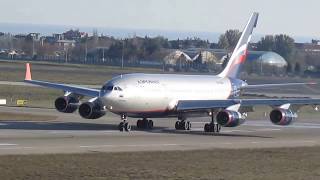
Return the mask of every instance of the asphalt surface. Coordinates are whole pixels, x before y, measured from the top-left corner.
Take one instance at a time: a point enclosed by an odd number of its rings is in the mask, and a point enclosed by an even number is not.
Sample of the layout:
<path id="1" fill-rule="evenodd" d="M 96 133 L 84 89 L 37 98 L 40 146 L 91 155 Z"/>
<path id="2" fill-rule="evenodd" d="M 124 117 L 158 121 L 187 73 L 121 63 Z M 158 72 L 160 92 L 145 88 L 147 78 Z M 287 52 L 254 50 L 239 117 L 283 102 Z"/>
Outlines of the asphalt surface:
<path id="1" fill-rule="evenodd" d="M 256 148 L 279 147 L 287 147 L 310 146 L 320 145 L 320 122 L 315 119 L 311 120 L 301 120 L 290 126 L 282 127 L 273 125 L 266 119 L 262 120 L 252 120 L 248 119 L 244 125 L 234 128 L 223 128 L 220 134 L 204 133 L 203 130 L 204 123 L 209 121 L 209 118 L 197 118 L 189 119 L 193 122 L 191 131 L 187 132 L 183 131 L 178 131 L 173 128 L 176 119 L 154 119 L 155 129 L 151 131 L 141 131 L 135 130 L 136 119 L 128 118 L 133 126 L 132 132 L 119 132 L 116 127 L 120 121 L 119 117 L 110 113 L 106 116 L 97 120 L 92 120 L 82 119 L 77 113 L 69 114 L 60 113 L 53 109 L 26 108 L 12 107 L 0 107 L 0 114 L 3 112 L 40 115 L 53 115 L 59 117 L 53 121 L 30 121 L 27 119 L 22 121 L 18 121 L 13 118 L 4 121 L 0 121 L 0 155 L 15 154 L 30 154 L 63 153 L 110 152 L 137 151 L 148 151 L 189 150 L 223 148 Z"/>

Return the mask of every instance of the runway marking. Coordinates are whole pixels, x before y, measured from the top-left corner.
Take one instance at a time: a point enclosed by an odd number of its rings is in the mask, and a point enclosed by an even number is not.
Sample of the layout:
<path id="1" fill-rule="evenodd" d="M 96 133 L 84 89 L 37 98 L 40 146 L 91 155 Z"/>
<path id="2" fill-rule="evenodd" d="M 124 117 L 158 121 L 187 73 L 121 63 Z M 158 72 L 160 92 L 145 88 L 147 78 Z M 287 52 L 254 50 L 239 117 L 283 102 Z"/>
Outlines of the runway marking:
<path id="1" fill-rule="evenodd" d="M 17 146 L 19 144 L 15 144 L 5 143 L 0 143 L 0 146 Z"/>
<path id="2" fill-rule="evenodd" d="M 232 145 L 234 143 L 225 142 L 227 143 L 222 143 L 220 144 L 227 145 Z"/>
<path id="3" fill-rule="evenodd" d="M 33 149 L 33 147 L 0 147 L 0 150 L 13 150 L 26 149 Z"/>
<path id="4" fill-rule="evenodd" d="M 250 143 L 254 144 L 258 144 L 262 142 L 259 142 L 253 141 Z"/>
<path id="5" fill-rule="evenodd" d="M 102 131 L 98 130 L 93 131 L 90 130 L 86 131 L 81 131 L 81 134 L 95 134 L 99 133 L 104 134 L 104 133 L 106 134 L 113 133 L 117 133 L 120 131 L 116 130 L 106 130 Z M 46 132 L 49 134 L 74 134 L 80 132 L 78 131 L 64 130 L 61 130 L 57 131 L 52 131 Z"/>
<path id="6" fill-rule="evenodd" d="M 262 129 L 257 129 L 254 131 L 280 131 L 283 129 L 278 129 L 268 128 L 264 128 Z"/>
<path id="7" fill-rule="evenodd" d="M 238 132 L 242 132 L 251 133 L 256 131 L 248 130 L 221 130 L 221 132 L 227 133 Z"/>
<path id="8" fill-rule="evenodd" d="M 178 146 L 187 145 L 185 144 L 146 144 L 134 145 L 130 144 L 132 145 L 83 145 L 78 147 L 83 148 L 94 148 L 109 147 L 144 147 L 148 146 L 147 147 L 153 146 L 157 147 L 155 146 Z"/>
<path id="9" fill-rule="evenodd" d="M 131 147 L 156 147 L 167 146 L 165 147 L 172 146 L 188 146 L 193 147 L 191 146 L 196 146 L 200 147 L 200 146 L 204 147 L 209 146 L 221 147 L 222 144 L 222 146 L 239 145 L 250 144 L 254 145 L 263 144 L 284 144 L 289 145 L 293 143 L 298 144 L 317 144 L 317 141 L 308 140 L 292 141 L 288 141 L 284 140 L 286 141 L 261 141 L 241 142 L 228 142 L 208 143 L 204 143 L 178 144 L 138 144 L 136 145 L 132 144 L 126 145 L 128 144 L 122 145 L 87 145 L 77 146 L 80 148 L 112 148 Z"/>

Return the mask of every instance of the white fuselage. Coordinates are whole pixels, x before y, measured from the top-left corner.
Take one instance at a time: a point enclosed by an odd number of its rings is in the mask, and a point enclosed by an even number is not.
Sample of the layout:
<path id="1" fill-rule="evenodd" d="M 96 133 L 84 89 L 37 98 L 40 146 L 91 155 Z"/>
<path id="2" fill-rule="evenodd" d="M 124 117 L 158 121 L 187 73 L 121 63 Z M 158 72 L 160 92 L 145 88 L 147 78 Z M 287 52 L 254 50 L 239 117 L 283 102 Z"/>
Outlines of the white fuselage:
<path id="1" fill-rule="evenodd" d="M 116 77 L 106 83 L 101 90 L 100 96 L 103 103 L 111 112 L 118 113 L 125 113 L 129 116 L 159 116 L 164 115 L 175 110 L 178 100 L 218 100 L 227 99 L 230 97 L 232 90 L 232 84 L 230 79 L 207 75 L 186 75 L 164 74 L 129 74 Z"/>

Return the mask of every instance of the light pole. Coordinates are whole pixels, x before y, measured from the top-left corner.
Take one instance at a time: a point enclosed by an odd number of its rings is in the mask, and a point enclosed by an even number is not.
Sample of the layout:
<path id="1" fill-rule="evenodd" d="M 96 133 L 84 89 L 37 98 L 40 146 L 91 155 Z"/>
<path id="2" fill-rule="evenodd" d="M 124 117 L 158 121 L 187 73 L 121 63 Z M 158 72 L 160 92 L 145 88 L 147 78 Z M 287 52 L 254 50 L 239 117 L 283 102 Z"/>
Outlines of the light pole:
<path id="1" fill-rule="evenodd" d="M 101 55 L 103 55 L 102 60 L 104 64 L 105 60 L 105 56 L 104 47 L 101 49 L 103 50 L 103 54 Z"/>
<path id="2" fill-rule="evenodd" d="M 124 39 L 122 42 L 122 56 L 121 63 L 121 67 L 123 70 L 124 62 Z"/>
<path id="3" fill-rule="evenodd" d="M 87 61 L 87 41 L 86 39 L 85 46 L 85 65 Z"/>

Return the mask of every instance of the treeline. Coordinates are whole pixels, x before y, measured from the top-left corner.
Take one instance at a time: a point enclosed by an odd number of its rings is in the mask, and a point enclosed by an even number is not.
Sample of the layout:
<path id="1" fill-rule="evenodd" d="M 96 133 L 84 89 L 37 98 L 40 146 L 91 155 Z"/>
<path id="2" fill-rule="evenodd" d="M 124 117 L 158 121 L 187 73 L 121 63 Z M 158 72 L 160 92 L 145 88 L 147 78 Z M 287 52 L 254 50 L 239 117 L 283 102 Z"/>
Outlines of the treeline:
<path id="1" fill-rule="evenodd" d="M 215 43 L 211 43 L 207 40 L 203 40 L 195 37 L 193 38 L 170 40 L 161 36 L 155 37 L 136 37 L 121 39 L 108 36 L 90 36 L 92 37 L 85 36 L 73 43 L 51 42 L 47 42 L 46 40 L 34 41 L 29 38 L 19 38 L 9 35 L 0 35 L 0 49 L 4 49 L 15 50 L 18 55 L 25 57 L 23 58 L 29 57 L 33 59 L 40 59 L 44 57 L 52 57 L 66 59 L 69 61 L 83 61 L 89 59 L 95 59 L 118 60 L 123 58 L 126 61 L 132 62 L 141 60 L 156 61 L 162 60 L 167 53 L 168 49 L 185 49 L 193 47 L 194 48 L 209 48 L 215 47 Z"/>
<path id="2" fill-rule="evenodd" d="M 238 30 L 228 30 L 220 36 L 218 43 L 213 43 L 196 37 L 183 39 L 171 40 L 161 36 L 155 37 L 138 37 L 138 36 L 122 39 L 115 38 L 111 36 L 97 35 L 97 33 L 92 36 L 84 36 L 71 43 L 70 42 L 64 43 L 57 41 L 49 41 L 45 38 L 36 41 L 29 36 L 21 37 L 3 33 L 0 33 L 0 56 L 3 57 L 15 58 L 20 57 L 25 59 L 46 60 L 53 60 L 70 61 L 82 63 L 90 62 L 95 63 L 103 61 L 106 62 L 114 62 L 119 63 L 122 58 L 127 63 L 136 63 L 143 60 L 148 61 L 155 61 L 162 62 L 164 57 L 173 49 L 181 49 L 196 48 L 203 49 L 214 48 L 225 49 L 230 52 L 234 49 L 242 32 Z M 268 35 L 262 38 L 256 43 L 251 43 L 250 50 L 265 51 L 273 51 L 281 55 L 288 62 L 287 73 L 303 74 L 307 70 L 313 70 L 320 71 L 319 53 L 312 51 L 306 51 L 303 47 L 299 47 L 292 37 L 282 34 L 277 35 Z"/>

